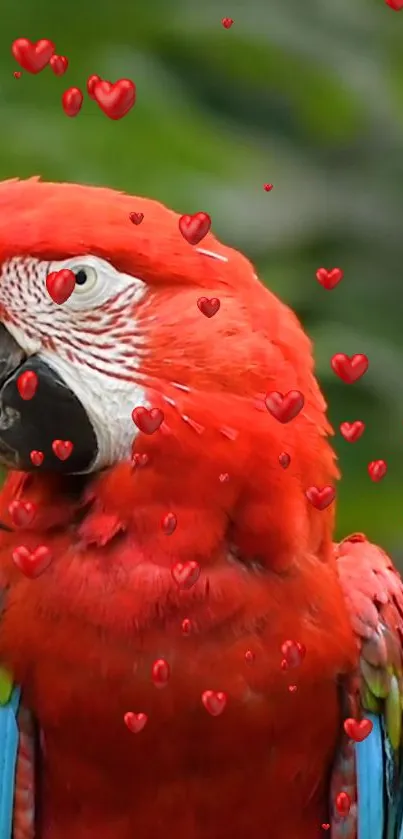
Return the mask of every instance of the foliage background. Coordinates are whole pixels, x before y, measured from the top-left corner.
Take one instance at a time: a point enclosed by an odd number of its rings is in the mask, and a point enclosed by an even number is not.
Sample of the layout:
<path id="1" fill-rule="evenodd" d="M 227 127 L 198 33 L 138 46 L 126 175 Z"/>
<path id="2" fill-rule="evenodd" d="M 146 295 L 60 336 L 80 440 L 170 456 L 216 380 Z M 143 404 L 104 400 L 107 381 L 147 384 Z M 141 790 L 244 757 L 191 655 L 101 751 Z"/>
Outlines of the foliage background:
<path id="1" fill-rule="evenodd" d="M 44 0 L 2 0 L 0 178 L 38 174 L 47 179 L 103 184 L 159 199 L 181 212 L 207 211 L 212 215 L 214 232 L 226 242 L 242 250 L 255 262 L 264 281 L 296 310 L 316 344 L 317 371 L 330 406 L 330 418 L 336 429 L 341 421 L 361 419 L 368 423 L 364 436 L 354 445 L 335 437 L 343 475 L 339 490 L 338 535 L 361 529 L 403 559 L 402 474 L 403 464 L 403 303 L 402 278 L 403 160 L 403 14 L 393 11 L 381 0 L 224 0 L 150 0 L 146 3 Z M 134 110 L 120 122 L 109 121 L 87 97 L 79 117 L 69 120 L 61 110 L 61 94 L 70 84 L 85 88 L 86 77 L 95 72 L 111 80 L 127 76 L 135 80 L 139 96 Z M 15 80 L 10 46 L 15 37 L 51 38 L 71 62 L 66 76 L 57 79 L 47 67 L 43 73 Z M 331 354 L 365 352 L 371 361 L 367 375 L 353 386 L 340 383 L 330 369 Z M 345 280 L 329 293 L 316 282 L 315 271 L 319 266 L 344 268 Z M 388 473 L 381 483 L 372 483 L 367 472 L 368 461 L 382 457 L 388 462 Z M 234 27 L 225 31 L 220 22 L 223 16 L 234 17 Z M 264 182 L 275 184 L 272 193 L 263 192 Z"/>

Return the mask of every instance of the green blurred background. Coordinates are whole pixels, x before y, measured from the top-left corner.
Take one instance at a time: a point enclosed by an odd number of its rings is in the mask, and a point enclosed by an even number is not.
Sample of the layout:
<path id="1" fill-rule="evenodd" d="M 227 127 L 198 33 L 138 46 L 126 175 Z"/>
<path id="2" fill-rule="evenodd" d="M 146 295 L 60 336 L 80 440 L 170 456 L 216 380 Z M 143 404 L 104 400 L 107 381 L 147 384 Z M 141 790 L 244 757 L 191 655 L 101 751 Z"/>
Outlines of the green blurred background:
<path id="1" fill-rule="evenodd" d="M 403 17 L 380 0 L 152 0 L 141 2 L 88 0 L 2 0 L 0 178 L 39 174 L 45 179 L 103 184 L 159 199 L 182 213 L 204 210 L 212 215 L 214 232 L 226 242 L 244 251 L 256 264 L 264 281 L 296 310 L 315 343 L 317 369 L 335 429 L 343 420 L 365 420 L 367 428 L 361 440 L 351 445 L 337 433 L 335 442 L 343 475 L 339 488 L 338 536 L 362 530 L 389 549 L 403 568 L 403 265 Z M 88 97 L 78 118 L 68 119 L 61 109 L 61 93 L 72 84 L 82 87 L 93 72 L 113 81 L 128 76 L 137 84 L 137 105 L 119 122 L 110 121 Z M 55 77 L 48 66 L 41 74 L 14 79 L 15 64 L 9 48 L 16 37 L 54 39 L 58 53 L 69 57 L 70 68 L 64 77 Z M 370 371 L 355 385 L 344 385 L 330 370 L 330 357 L 337 352 L 368 354 Z M 314 278 L 320 266 L 343 268 L 345 280 L 329 293 Z M 366 467 L 372 459 L 386 459 L 389 472 L 379 484 L 371 482 Z M 233 17 L 232 29 L 222 28 L 221 17 Z M 263 192 L 264 182 L 275 184 L 272 193 Z"/>

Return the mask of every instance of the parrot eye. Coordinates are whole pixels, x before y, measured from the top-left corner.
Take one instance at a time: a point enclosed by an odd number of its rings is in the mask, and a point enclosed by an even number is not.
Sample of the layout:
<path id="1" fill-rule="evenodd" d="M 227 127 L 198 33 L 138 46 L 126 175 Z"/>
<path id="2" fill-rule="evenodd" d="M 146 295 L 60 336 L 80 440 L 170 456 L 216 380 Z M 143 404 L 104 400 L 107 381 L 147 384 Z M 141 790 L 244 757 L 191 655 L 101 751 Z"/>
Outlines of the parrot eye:
<path id="1" fill-rule="evenodd" d="M 76 284 L 75 293 L 81 293 L 88 292 L 92 290 L 96 284 L 98 276 L 96 270 L 92 266 L 79 267 L 74 269 L 74 273 L 76 278 Z"/>

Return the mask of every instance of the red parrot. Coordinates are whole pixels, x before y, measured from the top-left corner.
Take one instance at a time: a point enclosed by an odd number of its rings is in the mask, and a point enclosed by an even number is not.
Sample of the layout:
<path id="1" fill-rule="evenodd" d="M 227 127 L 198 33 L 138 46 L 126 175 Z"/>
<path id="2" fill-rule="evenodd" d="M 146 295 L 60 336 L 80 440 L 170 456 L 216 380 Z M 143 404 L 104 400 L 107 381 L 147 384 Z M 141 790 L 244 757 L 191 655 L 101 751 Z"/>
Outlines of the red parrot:
<path id="1" fill-rule="evenodd" d="M 311 346 L 295 315 L 260 283 L 249 260 L 208 233 L 199 245 L 190 244 L 180 232 L 177 215 L 157 202 L 100 188 L 26 180 L 0 183 L 0 459 L 10 472 L 0 495 L 0 720 L 18 717 L 15 764 L 6 738 L 0 756 L 4 826 L 10 799 L 14 812 L 0 839 L 295 839 L 398 839 L 401 826 L 401 747 L 403 591 L 401 579 L 386 555 L 359 533 L 333 546 L 334 508 L 331 490 L 338 476 L 324 400 L 314 376 Z M 49 275 L 64 270 L 74 273 L 73 289 L 62 304 L 51 297 Z M 219 301 L 206 317 L 199 298 Z M 129 222 L 132 212 L 144 214 L 140 225 Z"/>

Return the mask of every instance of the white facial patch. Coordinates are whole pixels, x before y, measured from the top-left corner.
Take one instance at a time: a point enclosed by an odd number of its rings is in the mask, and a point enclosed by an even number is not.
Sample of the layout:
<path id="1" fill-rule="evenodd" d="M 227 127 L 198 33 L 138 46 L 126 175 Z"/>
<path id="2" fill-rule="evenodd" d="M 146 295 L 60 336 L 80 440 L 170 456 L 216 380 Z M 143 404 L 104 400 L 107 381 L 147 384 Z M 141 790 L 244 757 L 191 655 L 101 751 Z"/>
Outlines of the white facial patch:
<path id="1" fill-rule="evenodd" d="M 91 466 L 91 472 L 130 457 L 133 440 L 138 432 L 130 416 L 134 407 L 147 405 L 144 389 L 141 385 L 140 361 L 144 351 L 143 337 L 137 325 L 136 308 L 147 292 L 147 285 L 136 277 L 119 272 L 106 261 L 90 255 L 85 255 L 51 263 L 29 258 L 17 258 L 4 263 L 0 283 L 0 302 L 8 316 L 4 318 L 5 326 L 28 356 L 36 354 L 55 370 L 83 405 L 96 433 L 99 451 L 96 461 Z M 78 283 L 69 299 L 61 305 L 54 303 L 46 288 L 46 277 L 49 273 L 67 268 L 75 273 Z"/>

